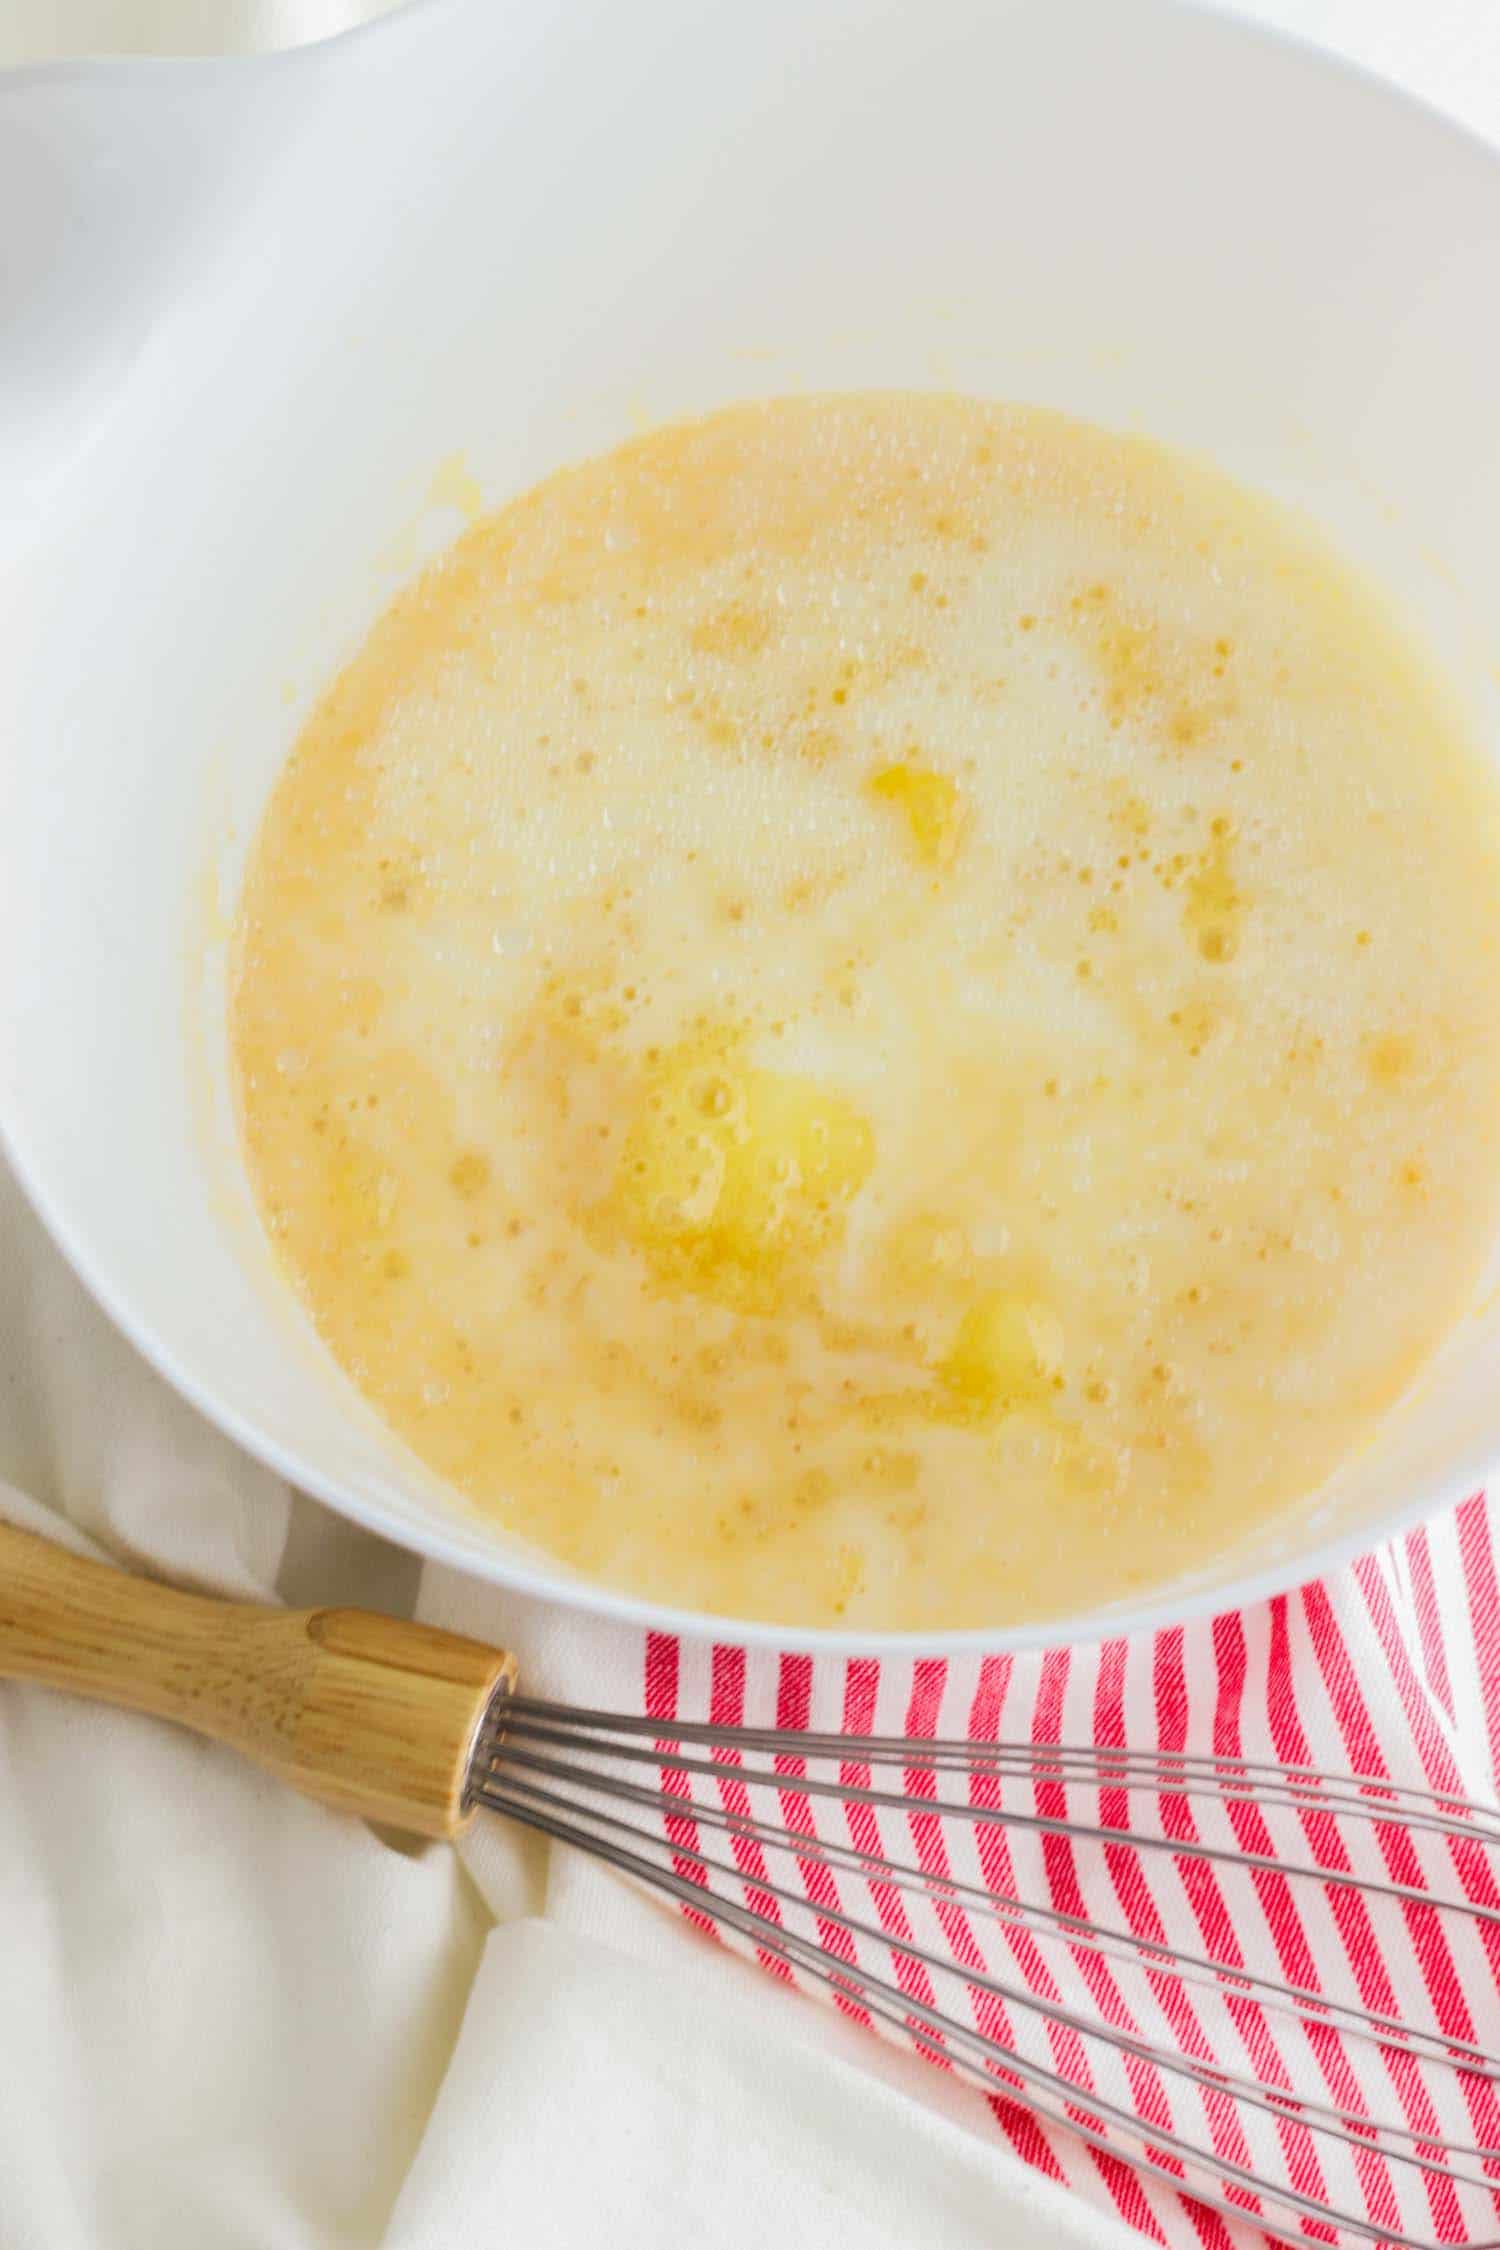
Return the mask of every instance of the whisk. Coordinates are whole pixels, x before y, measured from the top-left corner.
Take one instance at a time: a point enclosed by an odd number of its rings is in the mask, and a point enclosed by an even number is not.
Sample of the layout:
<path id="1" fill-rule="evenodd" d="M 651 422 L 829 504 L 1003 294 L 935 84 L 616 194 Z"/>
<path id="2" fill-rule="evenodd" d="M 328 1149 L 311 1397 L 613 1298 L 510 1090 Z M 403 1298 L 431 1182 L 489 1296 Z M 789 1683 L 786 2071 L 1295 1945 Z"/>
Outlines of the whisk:
<path id="1" fill-rule="evenodd" d="M 523 1696 L 506 1654 L 427 1627 L 344 1609 L 294 1613 L 209 1600 L 131 1578 L 0 1526 L 0 1672 L 160 1715 L 236 1747 L 306 1793 L 383 1824 L 431 1837 L 455 1837 L 483 1807 L 584 1851 L 668 1898 L 791 1983 L 828 1992 L 841 2009 L 983 2089 L 1004 2118 L 1021 2108 L 1229 2218 L 1292 2241 L 1353 2239 L 1422 2250 L 1441 2242 L 1500 2243 L 1500 2060 L 1481 2043 L 1500 2017 L 1500 1813 L 1459 1798 L 1374 1778 L 1187 1752 L 830 1734 L 611 1714 Z"/>

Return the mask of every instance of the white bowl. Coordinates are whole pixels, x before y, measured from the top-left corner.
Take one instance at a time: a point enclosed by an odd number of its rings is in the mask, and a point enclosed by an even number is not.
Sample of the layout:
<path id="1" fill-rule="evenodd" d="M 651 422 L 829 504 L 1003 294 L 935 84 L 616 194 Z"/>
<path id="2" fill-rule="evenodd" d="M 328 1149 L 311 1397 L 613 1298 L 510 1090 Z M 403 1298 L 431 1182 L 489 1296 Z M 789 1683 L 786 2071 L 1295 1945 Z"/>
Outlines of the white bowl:
<path id="1" fill-rule="evenodd" d="M 687 0 L 569 0 L 519 11 L 439 0 L 313 52 L 256 63 L 128 64 L 25 73 L 0 87 L 0 477 L 5 659 L 0 777 L 0 1119 L 13 1161 L 60 1244 L 123 1329 L 188 1396 L 253 1451 L 360 1522 L 493 1579 L 633 1618 L 772 1641 L 778 1632 L 665 1613 L 578 1580 L 465 1509 L 402 1452 L 328 1361 L 274 1270 L 241 1175 L 224 1083 L 223 945 L 247 838 L 308 702 L 415 560 L 457 529 L 455 455 L 493 501 L 651 419 L 780 389 L 921 385 L 1037 400 L 1184 443 L 1311 512 L 1405 604 L 1499 751 L 1495 625 L 1500 609 L 1500 156 L 1378 85 L 1228 21 L 1145 0 L 765 0 L 726 10 Z M 1500 1256 L 1489 1293 L 1370 1445 L 1303 1509 L 1199 1578 L 1140 1605 L 949 1641 L 1080 1639 L 1266 1593 L 1470 1490 L 1500 1449 Z"/>

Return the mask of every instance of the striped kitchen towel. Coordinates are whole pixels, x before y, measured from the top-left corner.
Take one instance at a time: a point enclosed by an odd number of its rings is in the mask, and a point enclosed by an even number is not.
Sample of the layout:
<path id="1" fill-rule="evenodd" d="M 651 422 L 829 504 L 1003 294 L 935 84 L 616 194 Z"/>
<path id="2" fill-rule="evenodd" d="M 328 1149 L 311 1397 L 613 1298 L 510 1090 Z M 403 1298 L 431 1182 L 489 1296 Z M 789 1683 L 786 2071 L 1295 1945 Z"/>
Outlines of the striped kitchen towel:
<path id="1" fill-rule="evenodd" d="M 1331 2205 L 1357 2219 L 1364 2240 L 1473 2242 L 1500 2235 L 1500 2209 L 1486 2190 L 1410 2161 L 1437 2142 L 1481 2152 L 1500 2146 L 1500 2087 L 1463 2050 L 1500 2055 L 1500 1890 L 1489 1850 L 1424 1827 L 1419 1796 L 1387 1799 L 1414 1818 L 1377 1826 L 1281 1801 L 1263 1781 L 1228 1802 L 1055 1772 L 948 1775 L 925 1766 L 873 1778 L 854 1740 L 815 1786 L 808 1759 L 781 1756 L 772 1789 L 662 1767 L 675 1807 L 663 1823 L 694 1919 L 693 1889 L 726 1887 L 758 1921 L 739 1933 L 772 1975 L 809 1986 L 810 1944 L 834 1975 L 834 2004 L 953 2067 L 970 2026 L 1013 2050 L 1017 2072 L 993 2078 L 992 2125 L 1028 2163 L 1116 2211 L 1152 2241 L 1228 2250 L 1267 2231 L 1334 2240 L 1318 2210 Z M 844 1736 L 893 1734 L 1021 1745 L 1076 1744 L 1376 1775 L 1398 1790 L 1494 1801 L 1500 1758 L 1500 1596 L 1492 1516 L 1483 1495 L 1327 1579 L 1254 1607 L 1128 1639 L 1030 1654 L 875 1661 L 646 1638 L 638 1693 L 660 1722 L 695 1720 Z M 1356 2036 L 1339 1997 L 1421 2036 Z M 1227 1862 L 1228 1852 L 1310 1864 L 1315 1880 Z M 1088 1841 L 1062 1831 L 1070 1820 L 1127 1830 L 1142 1840 Z M 1471 1914 L 1442 1913 L 1416 1895 L 1431 1885 L 1470 1902 Z M 896 1857 L 926 1880 L 893 1884 L 874 1862 Z M 871 1800 L 895 1786 L 920 1801 L 898 1812 Z M 1187 1958 L 1224 1963 L 1234 1981 L 1195 1974 Z M 1385 2120 L 1383 2137 L 1346 2128 L 1349 2116 Z M 1127 2144 L 1152 2156 L 1144 2175 L 1116 2153 Z M 786 1830 L 786 1842 L 751 1829 L 751 1814 Z M 957 2038 L 933 2026 L 939 2008 L 958 2018 Z M 1119 1936 L 1102 1950 L 1084 1937 L 1103 1928 Z M 1207 2168 L 1185 2162 L 1189 2146 L 1210 2152 Z"/>

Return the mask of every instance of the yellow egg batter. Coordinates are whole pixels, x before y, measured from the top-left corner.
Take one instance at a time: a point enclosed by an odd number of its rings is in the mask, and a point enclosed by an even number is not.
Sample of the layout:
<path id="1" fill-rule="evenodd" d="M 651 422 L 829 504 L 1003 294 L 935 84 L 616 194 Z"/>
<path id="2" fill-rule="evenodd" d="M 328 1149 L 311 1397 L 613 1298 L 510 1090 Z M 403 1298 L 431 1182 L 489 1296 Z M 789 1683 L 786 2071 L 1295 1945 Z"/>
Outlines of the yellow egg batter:
<path id="1" fill-rule="evenodd" d="M 666 429 L 546 483 L 477 526 L 391 608 L 313 714 L 273 796 L 244 890 L 232 1027 L 246 1147 L 261 1210 L 333 1354 L 408 1445 L 488 1512 L 589 1574 L 670 1602 L 801 1625 L 943 1628 L 1055 1615 L 1172 1579 L 1315 1488 L 1408 1382 L 1466 1300 L 1500 1203 L 1500 794 L 1387 613 L 1291 521 L 1198 464 L 1046 414 L 935 396 L 773 402 Z"/>

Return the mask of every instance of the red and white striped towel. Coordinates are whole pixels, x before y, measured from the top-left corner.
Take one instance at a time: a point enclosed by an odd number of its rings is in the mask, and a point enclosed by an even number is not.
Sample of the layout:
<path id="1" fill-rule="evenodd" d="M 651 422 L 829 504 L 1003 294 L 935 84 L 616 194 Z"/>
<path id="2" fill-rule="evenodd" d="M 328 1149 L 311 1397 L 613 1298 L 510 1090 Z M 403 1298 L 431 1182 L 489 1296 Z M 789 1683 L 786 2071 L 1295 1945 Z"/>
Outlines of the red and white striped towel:
<path id="1" fill-rule="evenodd" d="M 648 1716 L 797 1729 L 1125 1746 L 1349 1770 L 1492 1802 L 1500 1763 L 1500 1589 L 1492 1514 L 1483 1495 L 1325 1580 L 1258 1606 L 1131 1639 L 1033 1654 L 905 1660 L 819 1658 L 647 1637 L 638 1692 Z M 1316 1990 L 1352 1990 L 1364 2006 L 1500 2052 L 1500 1926 L 1314 1885 L 1312 1892 L 1210 1863 L 1094 1846 L 937 1815 L 912 1817 L 905 1846 L 929 1873 L 1020 1895 Z M 1156 2038 L 1165 2024 L 1179 2048 L 1339 2107 L 1365 2099 L 1421 2134 L 1500 2146 L 1500 2086 L 1473 2074 L 1439 2092 L 1411 2061 L 1281 2018 L 1249 1997 L 1202 1996 L 1172 1980 L 1056 1956 L 1023 1929 L 1005 1936 L 1004 1978 L 1041 2000 Z M 957 1898 L 933 1904 L 790 1849 L 777 1869 L 749 1842 L 734 1847 L 744 1897 L 777 1919 L 774 1883 L 800 1883 L 819 1942 L 837 1960 L 874 1965 L 914 2002 L 934 2005 L 933 1977 L 902 1941 L 941 1952 L 959 1986 L 983 1959 L 972 1919 Z M 1273 2167 L 1316 2202 L 1331 2196 L 1382 2231 L 1473 2242 L 1474 2214 L 1449 2187 L 1361 2153 L 1331 2152 L 1300 2126 L 1251 2121 L 1225 2096 L 1188 2088 L 1189 2120 L 1224 2161 L 1265 2179 Z M 1225 2249 L 1256 2239 L 1254 2194 L 1239 2196 L 1247 2221 L 1230 2220 L 999 2096 L 993 2124 L 1022 2158 L 1164 2243 Z M 1182 2122 L 1183 2091 L 1144 2060 L 1117 2065 L 1107 2088 L 1089 2043 L 1053 2020 L 1041 2052 L 1069 2080 L 1119 2100 L 1157 2130 Z M 800 1761 L 785 1759 L 779 1812 L 787 1827 L 864 1854 L 880 1842 L 869 1809 L 799 1793 Z M 1256 1803 L 1197 1811 L 1163 1799 L 1167 1834 L 1274 1851 L 1277 1841 Z M 1429 1842 L 1402 1829 L 1370 1833 L 1371 1871 L 1420 1883 Z M 1500 1905 L 1487 1855 L 1458 1846 L 1447 1863 L 1478 1907 Z M 1004 2001 L 968 1986 L 978 2026 L 1005 2038 L 1013 2027 Z M 696 1834 L 687 1782 L 667 1774 L 685 1800 L 667 1833 L 690 1850 Z M 1332 1827 L 1311 1837 L 1318 1862 L 1336 1868 L 1347 1847 Z M 1039 1789 L 1036 1810 L 1061 1814 L 1062 1783 Z M 1130 1820 L 1136 1800 L 1111 1791 L 1105 1818 Z M 869 1783 L 868 1769 L 844 1765 L 845 1784 Z M 763 1948 L 763 1965 L 789 1979 L 787 1964 Z M 861 2014 L 852 1989 L 838 2004 Z"/>

